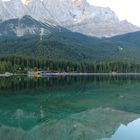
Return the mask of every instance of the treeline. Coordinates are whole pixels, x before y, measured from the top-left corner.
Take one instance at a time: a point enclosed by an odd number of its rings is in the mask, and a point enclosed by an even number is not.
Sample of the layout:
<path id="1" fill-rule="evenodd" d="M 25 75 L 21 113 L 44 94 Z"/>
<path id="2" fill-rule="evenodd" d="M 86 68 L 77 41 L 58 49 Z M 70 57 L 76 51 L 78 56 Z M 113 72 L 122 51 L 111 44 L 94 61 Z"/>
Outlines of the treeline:
<path id="1" fill-rule="evenodd" d="M 78 72 L 101 73 L 120 72 L 126 73 L 133 72 L 140 72 L 140 63 L 139 63 L 132 61 L 125 60 L 123 61 L 120 60 L 116 61 L 100 62 L 86 63 L 76 62 L 60 61 L 50 60 L 42 58 L 25 57 L 17 56 L 2 56 L 4 57 L 0 57 L 0 73 L 7 72 L 5 71 L 12 72 L 26 72 L 29 70 L 33 69 L 44 70 L 48 70 L 60 72 Z"/>

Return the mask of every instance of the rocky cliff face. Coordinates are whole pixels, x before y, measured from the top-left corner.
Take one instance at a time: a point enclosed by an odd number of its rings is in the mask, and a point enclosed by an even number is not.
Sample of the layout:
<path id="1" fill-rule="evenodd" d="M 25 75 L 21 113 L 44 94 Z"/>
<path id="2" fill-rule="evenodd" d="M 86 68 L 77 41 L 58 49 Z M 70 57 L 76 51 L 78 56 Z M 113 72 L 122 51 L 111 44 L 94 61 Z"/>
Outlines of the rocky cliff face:
<path id="1" fill-rule="evenodd" d="M 15 17 L 10 13 L 10 11 L 5 5 L 5 3 L 4 3 L 0 0 L 0 18 L 1 20 L 5 20 L 11 18 Z"/>
<path id="2" fill-rule="evenodd" d="M 25 15 L 29 15 L 38 20 L 44 23 L 49 23 L 63 26 L 73 31 L 79 32 L 88 35 L 96 36 L 100 37 L 105 36 L 111 36 L 126 33 L 140 30 L 140 28 L 137 27 L 126 21 L 119 21 L 118 17 L 115 14 L 110 8 L 106 8 L 88 5 L 90 4 L 85 0 L 30 0 L 28 5 L 24 5 L 21 1 L 22 0 L 13 0 L 6 2 L 2 2 L 4 1 L 0 0 L 0 18 L 1 20 L 5 20 L 15 18 L 20 18 L 24 16 Z"/>

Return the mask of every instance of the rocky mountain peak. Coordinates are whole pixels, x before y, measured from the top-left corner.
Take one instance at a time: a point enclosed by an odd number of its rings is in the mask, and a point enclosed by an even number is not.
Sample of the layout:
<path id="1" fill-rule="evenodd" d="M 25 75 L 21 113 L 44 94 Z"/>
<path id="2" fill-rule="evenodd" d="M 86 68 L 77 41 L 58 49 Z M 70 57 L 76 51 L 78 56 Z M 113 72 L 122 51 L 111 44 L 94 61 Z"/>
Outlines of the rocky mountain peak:
<path id="1" fill-rule="evenodd" d="M 92 6 L 85 0 L 24 0 L 22 3 L 21 0 L 13 0 L 6 2 L 2 2 L 4 1 L 0 0 L 0 20 L 4 20 L 16 18 L 21 18 L 25 15 L 29 15 L 33 17 L 35 19 L 44 23 L 48 23 L 56 25 L 59 25 L 69 29 L 73 31 L 79 32 L 87 35 L 98 36 L 100 37 L 105 36 L 109 36 L 121 34 L 140 30 L 139 28 L 127 22 L 120 21 L 116 15 L 110 8 L 106 8 L 94 6 Z"/>

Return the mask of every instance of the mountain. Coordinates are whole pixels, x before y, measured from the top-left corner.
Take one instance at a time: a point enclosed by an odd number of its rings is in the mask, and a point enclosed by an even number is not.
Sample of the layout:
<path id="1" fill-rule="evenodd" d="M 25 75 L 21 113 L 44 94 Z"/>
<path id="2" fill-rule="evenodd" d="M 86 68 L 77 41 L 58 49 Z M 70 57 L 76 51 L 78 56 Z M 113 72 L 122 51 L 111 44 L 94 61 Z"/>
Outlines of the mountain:
<path id="1" fill-rule="evenodd" d="M 119 35 L 111 38 L 112 41 L 117 41 L 125 43 L 130 43 L 137 46 L 138 47 L 140 47 L 140 31 L 136 32 L 135 32 L 122 35 Z"/>
<path id="2" fill-rule="evenodd" d="M 140 47 L 137 45 L 140 44 L 139 37 L 140 32 L 133 33 L 131 38 L 128 38 L 129 34 L 124 35 L 111 38 L 103 38 L 101 39 L 94 37 L 87 36 L 79 33 L 73 32 L 62 27 L 58 26 L 54 26 L 49 24 L 45 24 L 32 18 L 31 16 L 23 16 L 25 17 L 7 20 L 0 23 L 0 56 L 5 55 L 3 56 L 10 55 L 21 55 L 27 57 L 29 56 L 34 57 L 34 56 L 52 60 L 61 61 L 66 60 L 74 62 L 86 62 L 91 63 L 96 61 L 117 60 L 127 59 L 140 61 L 140 57 L 139 53 L 140 51 Z M 136 45 L 133 41 L 134 39 L 138 41 Z"/>
<path id="3" fill-rule="evenodd" d="M 8 9 L 6 8 L 5 3 L 0 0 L 0 20 L 6 20 L 12 18 L 10 19 L 14 18 L 14 17 Z"/>
<path id="4" fill-rule="evenodd" d="M 19 19 L 19 18 L 10 19 L 2 22 L 0 24 L 0 35 L 2 36 L 6 36 L 6 35 L 10 36 L 14 35 L 18 36 L 33 35 L 39 35 L 41 36 L 46 35 L 53 32 L 61 30 L 59 28 L 59 27 L 54 26 L 47 24 L 45 24 L 34 19 L 30 16 L 28 16 L 26 15 Z"/>
<path id="5" fill-rule="evenodd" d="M 12 0 L 10 1 L 3 2 L 4 6 L 7 11 L 9 11 L 11 17 L 10 18 L 8 17 L 4 17 L 6 18 L 2 20 L 8 19 L 17 18 L 23 17 L 25 14 L 26 16 L 27 10 L 21 1 L 22 0 Z"/>
<path id="6" fill-rule="evenodd" d="M 13 0 L 5 2 L 2 2 L 2 0 L 0 0 L 0 18 L 3 22 L 4 21 L 8 19 L 19 18 L 21 18 L 26 15 L 30 15 L 31 16 L 35 19 L 44 23 L 49 23 L 49 24 L 62 26 L 70 30 L 75 32 L 79 32 L 87 35 L 101 37 L 105 36 L 107 37 L 136 31 L 140 30 L 140 28 L 135 26 L 130 23 L 126 21 L 120 21 L 116 15 L 110 8 L 106 8 L 94 6 L 92 6 L 85 0 L 30 0 L 29 4 L 28 5 L 24 5 L 21 1 L 22 0 Z"/>

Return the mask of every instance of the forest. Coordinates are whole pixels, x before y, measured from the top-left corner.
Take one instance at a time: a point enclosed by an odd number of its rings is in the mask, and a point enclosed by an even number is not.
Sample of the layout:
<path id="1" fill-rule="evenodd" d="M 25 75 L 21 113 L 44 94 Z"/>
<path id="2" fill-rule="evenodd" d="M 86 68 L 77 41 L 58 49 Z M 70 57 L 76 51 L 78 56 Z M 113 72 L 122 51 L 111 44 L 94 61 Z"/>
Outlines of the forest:
<path id="1" fill-rule="evenodd" d="M 0 73 L 10 72 L 15 73 L 27 73 L 27 71 L 32 70 L 48 70 L 56 72 L 77 72 L 96 73 L 109 73 L 113 72 L 122 73 L 132 73 L 130 72 L 139 73 L 140 71 L 140 63 L 131 60 L 119 60 L 101 61 L 94 61 L 93 63 L 89 62 L 81 62 L 63 61 L 59 61 L 51 60 L 43 58 L 28 57 L 18 56 L 1 56 L 0 59 Z"/>

